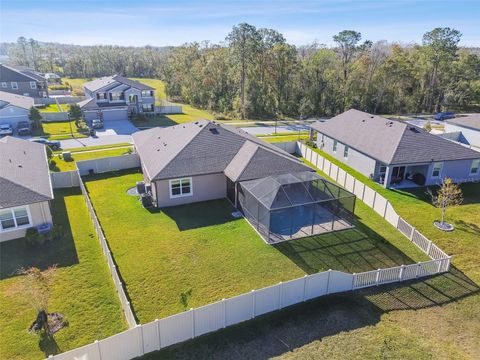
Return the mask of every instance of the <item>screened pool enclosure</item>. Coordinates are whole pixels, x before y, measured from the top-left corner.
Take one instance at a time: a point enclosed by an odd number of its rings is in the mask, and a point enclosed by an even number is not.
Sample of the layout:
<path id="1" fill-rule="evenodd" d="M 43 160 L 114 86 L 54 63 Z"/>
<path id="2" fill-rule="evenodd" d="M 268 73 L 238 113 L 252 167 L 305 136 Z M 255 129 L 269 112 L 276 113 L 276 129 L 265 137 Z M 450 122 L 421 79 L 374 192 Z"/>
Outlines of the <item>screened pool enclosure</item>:
<path id="1" fill-rule="evenodd" d="M 352 227 L 351 222 L 355 205 L 355 195 L 321 177 L 316 172 L 303 172 L 272 176 L 264 178 L 241 182 L 238 188 L 238 204 L 247 219 L 258 231 L 268 243 L 274 243 L 346 229 Z"/>

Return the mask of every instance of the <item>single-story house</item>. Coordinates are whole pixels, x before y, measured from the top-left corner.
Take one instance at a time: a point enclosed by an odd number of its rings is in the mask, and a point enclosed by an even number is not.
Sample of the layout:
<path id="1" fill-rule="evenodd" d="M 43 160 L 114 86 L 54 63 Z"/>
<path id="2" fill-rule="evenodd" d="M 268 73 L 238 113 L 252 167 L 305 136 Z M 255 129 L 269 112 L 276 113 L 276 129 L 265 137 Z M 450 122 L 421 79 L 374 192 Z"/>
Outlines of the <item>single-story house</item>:
<path id="1" fill-rule="evenodd" d="M 256 137 L 234 127 L 204 120 L 162 128 L 158 127 L 134 133 L 133 138 L 136 151 L 140 158 L 145 182 L 150 190 L 153 203 L 160 208 L 215 199 L 227 198 L 235 207 L 244 212 L 250 210 L 246 217 L 268 242 L 276 242 L 344 228 L 346 223 L 339 220 L 347 213 L 353 213 L 353 208 L 345 209 L 338 200 L 339 194 L 338 187 L 317 175 L 314 170 L 304 164 L 300 160 L 275 146 L 264 142 Z M 261 180 L 256 183 L 251 180 Z"/>
<path id="2" fill-rule="evenodd" d="M 401 121 L 387 119 L 383 117 L 356 110 L 351 109 L 324 122 L 315 122 L 311 127 L 317 134 L 317 147 L 366 176 L 381 183 L 386 187 L 403 187 L 439 184 L 446 176 L 457 182 L 466 182 L 480 180 L 480 153 L 436 135 L 431 134 L 423 129 Z"/>
<path id="3" fill-rule="evenodd" d="M 445 121 L 445 134 L 447 135 L 450 133 L 459 133 L 458 140 L 460 142 L 478 147 L 480 147 L 480 114 L 469 114 L 471 115 L 461 116 L 451 119 Z"/>
<path id="4" fill-rule="evenodd" d="M 16 130 L 16 125 L 21 121 L 29 121 L 29 112 L 30 108 L 34 106 L 34 98 L 11 93 L 2 91 L 0 91 L 0 123 L 7 123 L 12 125 Z"/>
<path id="5" fill-rule="evenodd" d="M 24 237 L 28 228 L 46 224 L 52 224 L 52 217 L 50 207 L 50 201 L 54 198 L 47 157 L 46 147 L 41 144 L 8 136 L 0 139 L 0 242 Z"/>
<path id="6" fill-rule="evenodd" d="M 131 114 L 146 113 L 153 113 L 155 109 L 155 89 L 138 81 L 132 80 L 119 75 L 103 77 L 84 84 L 84 89 L 85 93 L 89 98 L 79 103 L 81 109 L 85 120 L 89 121 L 94 119 L 113 120 L 126 120 Z"/>

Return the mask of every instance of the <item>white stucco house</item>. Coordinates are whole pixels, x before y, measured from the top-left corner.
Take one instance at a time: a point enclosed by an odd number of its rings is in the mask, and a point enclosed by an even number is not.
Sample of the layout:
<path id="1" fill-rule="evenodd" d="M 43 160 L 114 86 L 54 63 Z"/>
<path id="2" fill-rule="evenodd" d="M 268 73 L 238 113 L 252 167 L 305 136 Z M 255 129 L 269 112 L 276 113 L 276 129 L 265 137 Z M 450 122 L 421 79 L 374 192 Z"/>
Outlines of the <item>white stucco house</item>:
<path id="1" fill-rule="evenodd" d="M 324 122 L 315 122 L 311 127 L 317 134 L 317 147 L 366 176 L 381 183 L 386 187 L 408 187 L 439 184 L 447 176 L 457 182 L 480 181 L 480 153 L 436 135 L 431 134 L 420 128 L 402 121 L 392 120 L 379 116 L 352 109 Z"/>
<path id="2" fill-rule="evenodd" d="M 28 228 L 46 224 L 52 224 L 52 217 L 50 207 L 50 202 L 54 197 L 47 159 L 45 145 L 8 136 L 0 139 L 0 242 L 24 237 Z"/>
<path id="3" fill-rule="evenodd" d="M 451 119 L 445 121 L 445 134 L 458 133 L 456 138 L 460 142 L 470 145 L 475 146 L 480 148 L 480 114 L 469 114 L 471 115 L 461 116 Z"/>

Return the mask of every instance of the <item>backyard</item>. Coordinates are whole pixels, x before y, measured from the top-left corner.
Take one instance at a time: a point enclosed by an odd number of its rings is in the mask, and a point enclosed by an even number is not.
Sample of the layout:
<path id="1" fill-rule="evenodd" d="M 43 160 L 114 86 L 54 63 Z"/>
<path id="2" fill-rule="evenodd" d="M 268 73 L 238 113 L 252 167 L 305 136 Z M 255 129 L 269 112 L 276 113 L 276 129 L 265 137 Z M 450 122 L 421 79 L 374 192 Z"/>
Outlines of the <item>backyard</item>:
<path id="1" fill-rule="evenodd" d="M 52 214 L 56 225 L 62 228 L 62 237 L 41 245 L 27 245 L 24 239 L 13 240 L 0 244 L 0 321 L 1 359 L 43 359 L 52 353 L 63 352 L 115 334 L 127 328 L 116 292 L 112 283 L 108 269 L 90 220 L 84 200 L 79 190 L 67 190 L 56 191 Z M 22 280 L 22 276 L 16 276 L 15 272 L 20 268 L 34 266 L 42 269 L 57 264 L 57 273 L 49 304 L 49 311 L 63 313 L 69 325 L 56 333 L 53 341 L 26 332 L 29 326 L 35 318 L 36 313 L 21 295 L 11 293 L 10 288 Z"/>
<path id="2" fill-rule="evenodd" d="M 351 272 L 358 272 L 426 260 L 426 256 L 365 205 L 358 203 L 356 210 L 357 220 L 353 229 L 280 244 L 276 246 L 266 245 L 263 241 L 244 219 L 234 219 L 230 213 L 235 210 L 225 199 L 164 209 L 160 212 L 150 212 L 142 208 L 136 196 L 127 196 L 127 190 L 143 177 L 137 170 L 96 176 L 86 179 L 86 186 L 128 291 L 135 313 L 141 323 L 176 313 L 191 307 L 197 307 L 221 299 L 297 277 L 331 268 Z"/>
<path id="3" fill-rule="evenodd" d="M 308 358 L 347 359 L 477 359 L 480 352 L 479 334 L 480 330 L 480 271 L 478 264 L 480 247 L 480 184 L 463 184 L 464 204 L 447 211 L 447 219 L 457 227 L 453 233 L 441 232 L 432 226 L 432 220 L 439 218 L 439 210 L 432 206 L 424 189 L 401 191 L 386 190 L 353 170 L 335 161 L 341 167 L 388 198 L 401 215 L 448 253 L 453 255 L 453 266 L 449 273 L 423 280 L 366 289 L 352 293 L 330 296 L 263 317 L 162 351 L 144 356 L 145 360 L 183 358 L 235 359 L 254 358 L 304 359 Z M 357 214 L 366 206 L 357 201 Z"/>
<path id="4" fill-rule="evenodd" d="M 33 134 L 35 136 L 47 137 L 49 139 L 53 140 L 57 140 L 73 138 L 81 138 L 88 137 L 88 131 L 84 128 L 78 128 L 74 119 L 69 121 L 49 122 L 41 122 L 41 127 L 37 129 L 34 129 Z"/>

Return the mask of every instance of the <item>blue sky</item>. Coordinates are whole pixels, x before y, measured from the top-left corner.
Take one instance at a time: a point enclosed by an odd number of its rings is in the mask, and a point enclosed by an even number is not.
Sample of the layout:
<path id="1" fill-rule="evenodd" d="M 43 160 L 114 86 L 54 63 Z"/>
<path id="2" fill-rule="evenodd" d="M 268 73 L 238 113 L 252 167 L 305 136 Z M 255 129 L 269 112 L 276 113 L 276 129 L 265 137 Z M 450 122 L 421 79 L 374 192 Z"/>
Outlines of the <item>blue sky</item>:
<path id="1" fill-rule="evenodd" d="M 405 43 L 421 42 L 423 33 L 437 27 L 454 27 L 463 33 L 461 44 L 467 46 L 480 46 L 480 0 L 319 0 L 315 1 L 301 0 L 296 1 L 282 0 L 248 1 L 193 1 L 179 0 L 175 1 L 121 0 L 0 0 L 0 41 L 14 41 L 20 36 L 31 37 L 37 40 L 76 44 L 155 45 L 177 45 L 187 42 L 209 40 L 215 43 L 222 41 L 235 23 L 247 22 L 256 26 L 273 28 L 283 33 L 289 42 L 298 45 L 315 42 L 331 45 L 333 35 L 344 29 L 360 30 L 364 39 L 398 41 Z"/>

